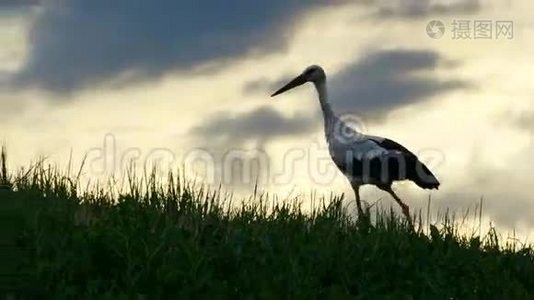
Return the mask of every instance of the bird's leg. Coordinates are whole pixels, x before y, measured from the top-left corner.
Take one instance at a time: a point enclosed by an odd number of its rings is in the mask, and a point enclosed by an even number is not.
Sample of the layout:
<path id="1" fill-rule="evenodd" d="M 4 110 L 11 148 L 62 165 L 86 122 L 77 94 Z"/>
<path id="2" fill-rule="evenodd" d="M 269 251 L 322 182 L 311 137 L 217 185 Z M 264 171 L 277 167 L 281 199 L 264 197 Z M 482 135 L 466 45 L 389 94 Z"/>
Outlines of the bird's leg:
<path id="1" fill-rule="evenodd" d="M 358 211 L 358 216 L 361 217 L 363 216 L 363 212 L 361 204 L 360 193 L 359 195 L 360 185 L 358 184 L 351 183 L 351 185 L 354 191 L 355 195 L 356 203 Z"/>
<path id="2" fill-rule="evenodd" d="M 385 190 L 391 195 L 400 206 L 402 210 L 402 211 L 410 225 L 411 226 L 413 227 L 412 221 L 408 205 L 406 205 L 394 191 L 393 191 L 390 186 L 389 188 Z"/>

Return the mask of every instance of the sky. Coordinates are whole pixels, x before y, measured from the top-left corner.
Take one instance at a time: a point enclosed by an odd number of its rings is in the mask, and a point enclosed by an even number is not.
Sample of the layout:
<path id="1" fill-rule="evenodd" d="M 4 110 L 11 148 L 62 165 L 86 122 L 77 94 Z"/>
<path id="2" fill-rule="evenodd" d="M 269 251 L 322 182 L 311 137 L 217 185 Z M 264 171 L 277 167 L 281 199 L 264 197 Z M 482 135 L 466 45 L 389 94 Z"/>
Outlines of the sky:
<path id="1" fill-rule="evenodd" d="M 0 139 L 7 147 L 12 168 L 26 166 L 40 157 L 65 167 L 71 155 L 76 163 L 88 156 L 84 177 L 97 178 L 113 175 L 120 176 L 132 160 L 140 167 L 157 165 L 160 170 L 182 168 L 193 179 L 243 195 L 251 194 L 255 183 L 263 190 L 281 197 L 338 194 L 344 193 L 348 201 L 354 198 L 349 185 L 329 159 L 318 102 L 312 85 L 304 86 L 271 100 L 270 94 L 310 65 L 319 63 L 327 72 L 330 101 L 335 111 L 349 123 L 366 134 L 386 136 L 413 150 L 431 169 L 442 183 L 439 191 L 423 191 L 404 181 L 394 188 L 415 211 L 426 208 L 429 195 L 434 211 L 464 211 L 483 201 L 484 222 L 528 235 L 534 232 L 534 199 L 529 187 L 534 179 L 534 118 L 532 74 L 534 70 L 534 22 L 529 13 L 534 5 L 529 0 L 328 0 L 320 1 L 274 0 L 263 3 L 245 0 L 215 1 L 69 0 L 0 1 Z M 365 186 L 362 198 L 369 203 L 394 204 L 386 194 Z M 426 26 L 433 20 L 443 23 L 443 36 L 431 37 L 435 29 Z"/>

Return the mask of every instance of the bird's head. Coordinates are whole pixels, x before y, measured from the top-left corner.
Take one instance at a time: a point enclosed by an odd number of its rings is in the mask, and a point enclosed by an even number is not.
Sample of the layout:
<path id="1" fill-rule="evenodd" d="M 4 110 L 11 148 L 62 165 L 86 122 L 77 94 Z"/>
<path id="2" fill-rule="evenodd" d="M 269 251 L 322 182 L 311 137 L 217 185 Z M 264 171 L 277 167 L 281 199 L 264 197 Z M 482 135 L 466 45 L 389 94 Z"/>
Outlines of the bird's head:
<path id="1" fill-rule="evenodd" d="M 304 84 L 304 83 L 309 82 L 317 83 L 325 80 L 326 76 L 325 72 L 319 65 L 313 65 L 308 67 L 298 76 L 292 80 L 284 86 L 270 96 L 273 97 L 283 93 L 289 90 Z"/>

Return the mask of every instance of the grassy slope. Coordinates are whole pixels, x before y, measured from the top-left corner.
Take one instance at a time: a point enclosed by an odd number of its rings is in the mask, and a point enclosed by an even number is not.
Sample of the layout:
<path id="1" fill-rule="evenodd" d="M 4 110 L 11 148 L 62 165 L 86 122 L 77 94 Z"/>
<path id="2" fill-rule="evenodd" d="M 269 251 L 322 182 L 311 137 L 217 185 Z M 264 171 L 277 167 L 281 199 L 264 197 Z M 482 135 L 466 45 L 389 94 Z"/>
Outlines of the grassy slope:
<path id="1" fill-rule="evenodd" d="M 145 295 L 151 298 L 190 297 L 201 298 L 312 298 L 383 298 L 390 299 L 433 298 L 439 299 L 530 298 L 534 292 L 534 254 L 530 248 L 513 251 L 499 246 L 497 237 L 491 234 L 484 239 L 459 237 L 450 226 L 439 230 L 434 227 L 430 236 L 410 230 L 392 215 L 384 214 L 372 226 L 366 221 L 355 222 L 346 216 L 339 199 L 332 199 L 311 214 L 302 213 L 298 205 L 282 204 L 268 204 L 260 199 L 241 205 L 229 205 L 213 194 L 177 183 L 159 186 L 149 179 L 142 189 L 132 181 L 129 192 L 121 195 L 116 206 L 103 190 L 77 195 L 73 181 L 40 167 L 29 175 L 10 180 L 15 191 L 0 191 L 0 210 L 12 217 L 10 223 L 2 222 L 4 244 L 10 247 L 2 252 L 25 253 L 10 261 L 19 265 L 19 269 L 6 265 L 1 265 L 0 274 L 15 274 L 7 281 L 16 294 L 60 298 L 131 298 Z"/>

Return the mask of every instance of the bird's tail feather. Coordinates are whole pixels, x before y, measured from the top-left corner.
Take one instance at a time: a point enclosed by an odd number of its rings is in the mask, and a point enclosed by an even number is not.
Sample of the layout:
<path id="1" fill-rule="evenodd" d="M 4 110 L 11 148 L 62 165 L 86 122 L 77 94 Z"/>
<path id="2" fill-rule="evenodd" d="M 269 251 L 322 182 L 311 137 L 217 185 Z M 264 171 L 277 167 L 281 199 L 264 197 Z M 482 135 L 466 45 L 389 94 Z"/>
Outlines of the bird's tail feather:
<path id="1" fill-rule="evenodd" d="M 423 163 L 419 162 L 419 166 L 420 166 L 417 171 L 417 174 L 413 180 L 415 184 L 424 189 L 439 189 L 440 183 L 433 173 L 426 167 Z"/>

